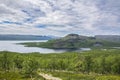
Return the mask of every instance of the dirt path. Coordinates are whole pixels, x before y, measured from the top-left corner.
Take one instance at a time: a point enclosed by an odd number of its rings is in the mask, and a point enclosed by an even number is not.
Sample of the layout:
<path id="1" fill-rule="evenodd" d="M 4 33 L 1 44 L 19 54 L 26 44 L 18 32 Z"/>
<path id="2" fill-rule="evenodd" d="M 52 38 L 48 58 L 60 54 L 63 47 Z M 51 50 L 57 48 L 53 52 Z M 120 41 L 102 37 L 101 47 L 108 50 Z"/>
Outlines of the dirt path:
<path id="1" fill-rule="evenodd" d="M 47 80 L 63 80 L 59 78 L 58 77 L 54 77 L 51 75 L 46 74 L 42 73 L 39 73 L 39 75 L 43 77 Z"/>

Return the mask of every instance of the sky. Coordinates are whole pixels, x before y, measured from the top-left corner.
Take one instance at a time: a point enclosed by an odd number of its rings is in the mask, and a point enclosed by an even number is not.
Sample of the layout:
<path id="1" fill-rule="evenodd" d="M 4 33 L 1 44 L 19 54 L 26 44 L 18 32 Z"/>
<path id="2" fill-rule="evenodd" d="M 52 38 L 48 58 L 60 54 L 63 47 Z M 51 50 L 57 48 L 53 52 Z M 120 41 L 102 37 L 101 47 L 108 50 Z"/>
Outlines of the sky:
<path id="1" fill-rule="evenodd" d="M 0 34 L 13 34 L 32 35 L 44 35 L 63 36 L 72 33 L 74 33 L 82 35 L 120 35 L 120 0 L 0 0 Z"/>

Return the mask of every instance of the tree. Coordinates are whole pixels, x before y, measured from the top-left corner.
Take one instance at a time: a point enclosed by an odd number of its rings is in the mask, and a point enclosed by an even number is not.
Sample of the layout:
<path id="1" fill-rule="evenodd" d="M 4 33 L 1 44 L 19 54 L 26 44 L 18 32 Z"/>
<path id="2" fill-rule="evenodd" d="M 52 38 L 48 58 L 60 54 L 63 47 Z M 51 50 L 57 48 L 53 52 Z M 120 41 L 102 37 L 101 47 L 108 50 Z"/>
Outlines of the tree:
<path id="1" fill-rule="evenodd" d="M 57 65 L 56 60 L 53 59 L 49 61 L 48 66 L 50 69 L 50 70 L 54 70 L 57 69 Z"/>
<path id="2" fill-rule="evenodd" d="M 10 60 L 8 55 L 6 51 L 4 54 L 3 52 L 3 55 L 0 60 L 1 62 L 1 67 L 5 72 L 8 71 L 9 71 L 10 67 Z"/>
<path id="3" fill-rule="evenodd" d="M 21 69 L 22 69 L 23 65 L 22 65 L 24 60 L 23 59 L 23 58 L 17 55 L 18 56 L 15 56 L 14 60 L 13 60 L 16 68 Z"/>
<path id="4" fill-rule="evenodd" d="M 34 73 L 35 75 L 39 67 L 39 65 L 38 61 L 34 60 L 36 59 L 30 59 L 29 57 L 29 59 L 23 62 L 23 73 L 25 76 L 26 77 L 31 77 L 32 80 Z"/>
<path id="5" fill-rule="evenodd" d="M 61 70 L 65 70 L 66 69 L 66 65 L 65 60 L 59 60 L 58 64 Z"/>
<path id="6" fill-rule="evenodd" d="M 112 67 L 111 65 L 112 73 L 119 74 L 120 74 L 120 58 L 119 57 L 115 57 L 114 60 Z"/>
<path id="7" fill-rule="evenodd" d="M 2 76 L 3 80 L 10 80 L 12 79 L 10 79 L 11 77 L 12 76 L 8 77 L 8 76 L 10 69 L 11 61 L 9 57 L 10 57 L 7 52 L 4 51 L 4 52 L 1 57 L 0 60 L 1 68 L 3 71 L 3 73 L 0 73 L 0 75 L 4 75 Z M 8 79 L 8 78 L 9 78 L 9 79 Z"/>
<path id="8" fill-rule="evenodd" d="M 85 56 L 83 63 L 83 65 L 84 71 L 88 73 L 89 75 L 91 68 L 92 70 L 92 60 L 91 56 Z"/>
<path id="9" fill-rule="evenodd" d="M 106 70 L 106 66 L 105 68 L 106 63 L 106 59 L 103 57 L 100 64 L 100 72 L 103 74 L 105 74 Z"/>

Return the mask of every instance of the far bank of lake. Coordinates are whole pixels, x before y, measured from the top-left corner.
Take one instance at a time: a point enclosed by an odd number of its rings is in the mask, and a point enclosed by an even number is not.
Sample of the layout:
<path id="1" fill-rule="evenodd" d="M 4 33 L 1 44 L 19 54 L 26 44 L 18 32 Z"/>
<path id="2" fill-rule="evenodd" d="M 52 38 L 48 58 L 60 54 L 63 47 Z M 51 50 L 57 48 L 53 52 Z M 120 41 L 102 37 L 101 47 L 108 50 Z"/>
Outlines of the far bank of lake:
<path id="1" fill-rule="evenodd" d="M 30 40 L 20 41 L 16 40 L 12 41 L 10 40 L 6 40 L 8 41 L 0 41 L 0 51 L 9 51 L 14 52 L 27 53 L 35 52 L 46 53 L 61 53 L 69 51 L 81 51 L 92 50 L 89 48 L 81 48 L 76 50 L 74 49 L 69 50 L 71 49 L 50 49 L 46 48 L 32 47 L 27 47 L 23 45 L 19 44 L 16 43 L 20 43 L 31 42 L 45 42 L 48 40 Z"/>

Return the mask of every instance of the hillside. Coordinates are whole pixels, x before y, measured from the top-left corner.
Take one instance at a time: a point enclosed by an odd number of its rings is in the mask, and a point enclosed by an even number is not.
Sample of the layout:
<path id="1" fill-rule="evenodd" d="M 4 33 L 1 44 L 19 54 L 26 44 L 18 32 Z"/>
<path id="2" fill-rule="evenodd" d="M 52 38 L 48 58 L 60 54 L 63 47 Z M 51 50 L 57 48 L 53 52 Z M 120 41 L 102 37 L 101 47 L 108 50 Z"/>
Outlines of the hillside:
<path id="1" fill-rule="evenodd" d="M 38 47 L 50 48 L 57 49 L 76 49 L 85 47 L 96 48 L 111 47 L 120 47 L 120 42 L 107 40 L 108 39 L 104 40 L 96 38 L 98 39 L 95 38 L 97 37 L 92 37 L 84 36 L 76 34 L 70 34 L 62 38 L 58 39 L 50 40 L 46 42 L 42 42 L 30 43 L 22 43 L 27 46 Z"/>

